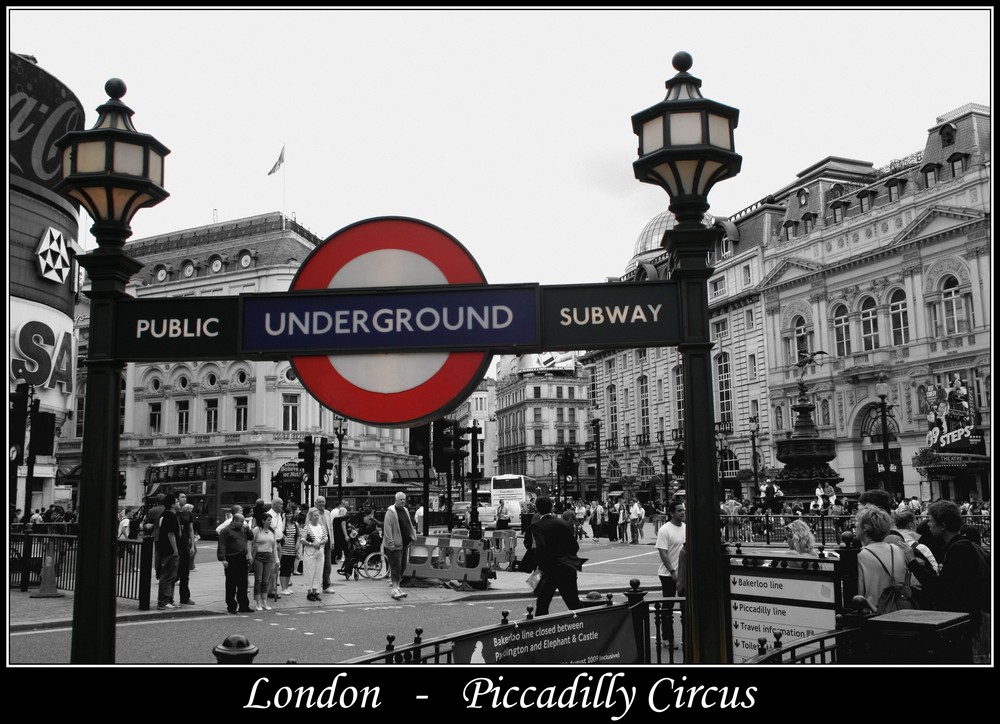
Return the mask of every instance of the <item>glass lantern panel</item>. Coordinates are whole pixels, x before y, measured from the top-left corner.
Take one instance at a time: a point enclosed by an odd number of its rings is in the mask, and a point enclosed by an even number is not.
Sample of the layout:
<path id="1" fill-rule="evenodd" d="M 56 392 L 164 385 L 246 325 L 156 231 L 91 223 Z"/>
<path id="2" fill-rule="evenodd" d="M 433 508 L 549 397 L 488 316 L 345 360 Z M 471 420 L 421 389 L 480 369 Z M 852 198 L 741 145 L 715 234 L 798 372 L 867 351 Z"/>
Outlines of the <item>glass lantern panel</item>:
<path id="1" fill-rule="evenodd" d="M 660 178 L 665 186 L 669 196 L 673 197 L 678 193 L 676 181 L 673 170 L 670 164 L 664 163 L 653 168 L 651 173 Z"/>
<path id="2" fill-rule="evenodd" d="M 696 160 L 687 160 L 685 161 L 676 161 L 675 165 L 679 179 L 680 188 L 679 192 L 684 195 L 688 195 L 694 192 L 695 175 L 701 163 Z"/>
<path id="3" fill-rule="evenodd" d="M 105 144 L 100 141 L 92 141 L 76 144 L 76 162 L 75 173 L 99 173 L 105 170 L 106 155 Z"/>
<path id="4" fill-rule="evenodd" d="M 727 118 L 717 115 L 709 114 L 708 118 L 709 132 L 709 143 L 714 146 L 732 151 L 731 134 L 731 129 Z"/>
<path id="5" fill-rule="evenodd" d="M 714 161 L 706 161 L 702 168 L 701 174 L 698 180 L 698 187 L 696 192 L 700 195 L 706 195 L 717 179 L 715 175 L 722 166 L 722 164 Z"/>
<path id="6" fill-rule="evenodd" d="M 159 154 L 151 150 L 149 154 L 149 179 L 159 186 L 163 187 L 163 157 Z"/>
<path id="7" fill-rule="evenodd" d="M 672 113 L 670 117 L 670 146 L 687 145 L 697 145 L 703 143 L 702 134 L 701 113 Z"/>
<path id="8" fill-rule="evenodd" d="M 144 171 L 144 147 L 139 145 L 117 142 L 114 145 L 114 157 L 113 170 L 118 173 L 141 177 Z"/>
<path id="9" fill-rule="evenodd" d="M 663 147 L 663 120 L 662 116 L 658 116 L 642 124 L 642 155 L 646 155 Z"/>

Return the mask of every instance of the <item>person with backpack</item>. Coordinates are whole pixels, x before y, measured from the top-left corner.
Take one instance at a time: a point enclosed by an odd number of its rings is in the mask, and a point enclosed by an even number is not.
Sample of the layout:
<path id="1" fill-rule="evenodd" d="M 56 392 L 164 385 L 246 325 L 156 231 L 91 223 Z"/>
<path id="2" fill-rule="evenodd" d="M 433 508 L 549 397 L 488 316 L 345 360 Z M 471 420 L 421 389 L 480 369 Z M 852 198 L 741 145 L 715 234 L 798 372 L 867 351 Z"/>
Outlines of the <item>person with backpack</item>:
<path id="1" fill-rule="evenodd" d="M 985 552 L 978 544 L 961 534 L 962 516 L 959 507 L 952 501 L 940 500 L 931 504 L 928 510 L 931 534 L 945 542 L 944 554 L 934 595 L 937 610 L 969 613 L 972 633 L 971 642 L 971 659 L 977 663 L 989 663 L 990 654 L 989 621 L 991 608 L 989 575 L 990 571 Z"/>
<path id="2" fill-rule="evenodd" d="M 895 529 L 910 547 L 914 554 L 914 558 L 909 562 L 908 566 L 913 576 L 911 582 L 915 600 L 922 609 L 932 609 L 933 605 L 930 599 L 935 580 L 940 570 L 940 566 L 934 554 L 929 547 L 920 542 L 920 536 L 916 531 L 916 519 L 914 513 L 907 508 L 892 514 Z"/>
<path id="3" fill-rule="evenodd" d="M 892 528 L 892 521 L 887 511 L 873 505 L 861 505 L 856 518 L 855 534 L 862 547 L 857 557 L 858 575 L 858 593 L 865 597 L 872 612 L 877 616 L 905 608 L 915 608 L 910 583 L 911 575 L 907 567 L 907 560 L 900 545 L 884 541 Z"/>

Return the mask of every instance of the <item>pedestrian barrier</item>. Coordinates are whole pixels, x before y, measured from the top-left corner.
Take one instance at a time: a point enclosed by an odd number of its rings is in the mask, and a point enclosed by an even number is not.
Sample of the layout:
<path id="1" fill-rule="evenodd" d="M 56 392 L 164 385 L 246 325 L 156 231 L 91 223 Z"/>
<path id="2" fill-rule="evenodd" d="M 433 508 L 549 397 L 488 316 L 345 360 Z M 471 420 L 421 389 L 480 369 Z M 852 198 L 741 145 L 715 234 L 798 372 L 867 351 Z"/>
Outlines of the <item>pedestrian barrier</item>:
<path id="1" fill-rule="evenodd" d="M 408 555 L 403 574 L 404 578 L 455 580 L 463 582 L 459 590 L 486 590 L 489 579 L 497 577 L 494 571 L 495 554 L 491 541 L 451 536 L 418 536 L 408 549 Z"/>
<path id="2" fill-rule="evenodd" d="M 516 548 L 517 542 L 516 530 L 503 529 L 482 532 L 482 540 L 490 546 L 494 553 L 494 561 L 493 565 L 495 569 L 514 570 L 517 564 Z"/>

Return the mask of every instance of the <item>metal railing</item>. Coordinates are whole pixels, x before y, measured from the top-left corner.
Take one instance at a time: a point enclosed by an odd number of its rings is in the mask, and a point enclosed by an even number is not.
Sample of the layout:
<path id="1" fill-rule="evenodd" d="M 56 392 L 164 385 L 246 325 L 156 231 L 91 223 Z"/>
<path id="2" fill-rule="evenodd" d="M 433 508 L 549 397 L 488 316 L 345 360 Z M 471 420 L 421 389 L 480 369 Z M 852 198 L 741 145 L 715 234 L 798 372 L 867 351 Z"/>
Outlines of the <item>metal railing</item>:
<path id="1" fill-rule="evenodd" d="M 681 647 L 677 642 L 684 625 L 685 598 L 681 597 L 646 599 L 647 592 L 639 590 L 639 579 L 631 579 L 631 589 L 623 593 L 632 614 L 637 652 L 643 664 L 678 664 L 684 661 Z M 456 640 L 476 636 L 498 636 L 517 627 L 517 622 L 510 620 L 510 610 L 501 610 L 500 624 L 468 630 L 426 640 L 422 638 L 423 628 L 416 628 L 412 643 L 397 646 L 395 634 L 386 635 L 385 650 L 341 662 L 347 664 L 454 664 L 454 645 Z M 572 610 L 564 613 L 547 616 L 546 620 L 557 622 L 575 615 Z M 587 602 L 588 606 L 613 606 L 614 594 L 606 594 L 606 602 Z M 527 606 L 525 620 L 534 620 L 534 606 Z"/>
<path id="2" fill-rule="evenodd" d="M 52 555 L 56 589 L 76 591 L 78 540 L 76 536 L 41 533 L 29 531 L 10 534 L 9 567 L 9 585 L 25 592 L 32 586 L 41 585 L 44 560 L 47 555 Z M 153 538 L 117 540 L 116 571 L 116 597 L 139 601 L 139 610 L 149 610 L 153 562 Z"/>

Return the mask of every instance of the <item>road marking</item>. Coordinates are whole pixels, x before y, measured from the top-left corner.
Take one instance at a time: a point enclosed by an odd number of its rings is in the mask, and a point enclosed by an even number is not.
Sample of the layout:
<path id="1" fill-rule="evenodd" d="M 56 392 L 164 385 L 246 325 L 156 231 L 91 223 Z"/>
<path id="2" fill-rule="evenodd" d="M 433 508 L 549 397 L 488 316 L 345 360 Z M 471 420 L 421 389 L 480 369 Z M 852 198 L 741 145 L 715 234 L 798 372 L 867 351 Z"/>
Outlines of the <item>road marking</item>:
<path id="1" fill-rule="evenodd" d="M 656 553 L 655 549 L 652 551 L 648 551 L 640 554 L 618 558 L 585 563 L 583 567 L 587 567 L 602 564 L 611 563 L 629 560 L 635 558 L 639 558 Z"/>

